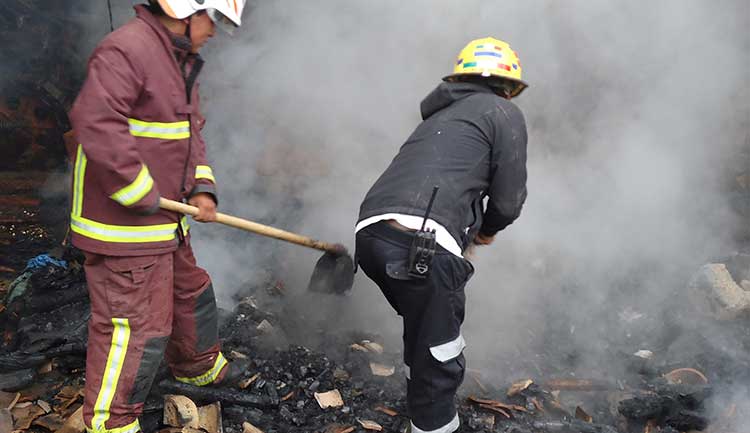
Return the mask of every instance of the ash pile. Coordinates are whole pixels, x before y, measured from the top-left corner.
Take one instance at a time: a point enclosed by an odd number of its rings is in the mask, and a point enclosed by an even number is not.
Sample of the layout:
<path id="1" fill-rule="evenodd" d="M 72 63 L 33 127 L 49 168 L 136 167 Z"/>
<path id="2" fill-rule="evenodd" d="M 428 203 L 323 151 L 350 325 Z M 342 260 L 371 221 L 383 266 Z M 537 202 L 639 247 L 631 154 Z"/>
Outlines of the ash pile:
<path id="1" fill-rule="evenodd" d="M 148 397 L 141 425 L 145 432 L 272 433 L 314 432 L 343 433 L 376 431 L 401 432 L 407 427 L 404 372 L 397 347 L 387 347 L 380 336 L 357 330 L 309 330 L 325 334 L 325 338 L 301 338 L 313 344 L 300 345 L 300 329 L 311 328 L 284 299 L 291 296 L 281 283 L 271 282 L 246 291 L 234 310 L 224 312 L 221 331 L 226 357 L 250 361 L 243 379 L 237 387 L 199 388 L 173 381 L 164 365 Z M 720 266 L 706 265 L 687 284 L 694 298 L 702 300 L 694 304 L 723 325 L 720 343 L 710 334 L 690 359 L 670 359 L 667 343 L 662 354 L 646 351 L 620 352 L 628 369 L 584 379 L 565 374 L 559 366 L 555 371 L 540 369 L 538 378 L 503 378 L 503 372 L 469 370 L 461 392 L 460 414 L 463 432 L 505 432 L 666 433 L 696 431 L 738 432 L 748 415 L 741 403 L 725 397 L 724 388 L 750 380 L 750 364 L 747 359 L 722 356 L 715 345 L 733 342 L 748 349 L 747 312 L 735 304 L 719 303 L 715 298 L 750 281 L 750 256 L 736 254 Z M 81 409 L 83 394 L 88 303 L 80 256 L 73 249 L 34 258 L 6 291 L 0 314 L 0 390 L 0 431 L 49 432 L 83 432 Z M 684 332 L 701 332 L 698 327 Z"/>

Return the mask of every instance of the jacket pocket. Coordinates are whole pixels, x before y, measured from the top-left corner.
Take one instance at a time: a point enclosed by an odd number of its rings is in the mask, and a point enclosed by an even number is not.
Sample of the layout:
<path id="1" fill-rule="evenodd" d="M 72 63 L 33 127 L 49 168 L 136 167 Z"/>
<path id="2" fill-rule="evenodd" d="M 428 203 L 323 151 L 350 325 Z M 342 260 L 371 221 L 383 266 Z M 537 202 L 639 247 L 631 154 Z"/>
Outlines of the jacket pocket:
<path id="1" fill-rule="evenodd" d="M 413 280 L 408 274 L 408 260 L 399 260 L 395 261 L 386 263 L 386 275 L 391 278 L 397 280 L 404 281 Z"/>
<path id="2" fill-rule="evenodd" d="M 130 279 L 133 283 L 132 287 L 142 284 L 145 280 L 147 275 L 147 271 L 156 263 L 157 259 L 155 256 L 117 257 L 108 256 L 104 258 L 104 264 L 109 270 L 122 276 Z"/>
<path id="3" fill-rule="evenodd" d="M 438 266 L 433 266 L 433 271 L 441 289 L 450 293 L 463 292 L 466 285 L 474 273 L 474 267 L 469 261 L 461 257 L 445 254 L 437 257 L 440 262 Z"/>

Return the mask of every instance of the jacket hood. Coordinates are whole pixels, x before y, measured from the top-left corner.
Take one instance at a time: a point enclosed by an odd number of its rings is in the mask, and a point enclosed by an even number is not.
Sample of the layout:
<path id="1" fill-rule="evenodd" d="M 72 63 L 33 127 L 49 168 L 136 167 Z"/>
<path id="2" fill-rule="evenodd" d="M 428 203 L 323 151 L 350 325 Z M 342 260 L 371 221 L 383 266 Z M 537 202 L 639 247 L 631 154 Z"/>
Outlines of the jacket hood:
<path id="1" fill-rule="evenodd" d="M 422 101 L 420 106 L 423 121 L 430 116 L 457 101 L 476 93 L 486 93 L 495 94 L 489 87 L 479 84 L 463 82 L 442 82 Z"/>

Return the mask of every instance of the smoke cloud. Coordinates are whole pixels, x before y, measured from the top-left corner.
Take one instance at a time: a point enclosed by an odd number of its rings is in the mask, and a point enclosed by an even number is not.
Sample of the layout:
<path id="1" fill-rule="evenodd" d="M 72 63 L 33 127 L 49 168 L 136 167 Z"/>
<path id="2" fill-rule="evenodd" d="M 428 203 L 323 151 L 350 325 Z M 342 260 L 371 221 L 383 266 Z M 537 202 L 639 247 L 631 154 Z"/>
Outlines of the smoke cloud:
<path id="1" fill-rule="evenodd" d="M 353 246 L 353 230 L 361 199 L 419 121 L 419 102 L 451 69 L 456 54 L 470 39 L 491 35 L 509 42 L 520 55 L 530 88 L 516 101 L 525 113 L 529 131 L 529 198 L 520 219 L 474 257 L 477 272 L 468 287 L 466 334 L 470 367 L 487 369 L 505 380 L 547 372 L 556 364 L 561 372 L 594 375 L 621 350 L 650 349 L 680 359 L 677 349 L 653 344 L 673 325 L 695 320 L 680 311 L 681 292 L 692 272 L 705 262 L 737 250 L 736 232 L 750 223 L 731 210 L 726 193 L 727 179 L 743 147 L 747 148 L 750 123 L 750 37 L 750 12 L 747 1 L 708 2 L 669 0 L 657 2 L 609 2 L 533 0 L 518 2 L 411 0 L 299 2 L 281 0 L 251 3 L 243 27 L 232 40 L 220 34 L 204 54 L 209 62 L 202 77 L 203 108 L 209 120 L 204 133 L 220 187 L 220 209 L 300 233 Z M 211 273 L 224 306 L 239 287 L 270 278 L 284 279 L 306 303 L 312 298 L 302 293 L 318 253 L 218 227 L 200 226 L 194 233 L 197 257 Z M 397 348 L 401 323 L 372 283 L 360 272 L 352 295 L 342 300 L 319 299 L 312 308 L 327 312 L 335 308 L 338 325 L 384 333 Z M 733 348 L 736 357 L 750 359 L 747 340 Z M 746 374 L 737 389 L 750 387 Z"/>

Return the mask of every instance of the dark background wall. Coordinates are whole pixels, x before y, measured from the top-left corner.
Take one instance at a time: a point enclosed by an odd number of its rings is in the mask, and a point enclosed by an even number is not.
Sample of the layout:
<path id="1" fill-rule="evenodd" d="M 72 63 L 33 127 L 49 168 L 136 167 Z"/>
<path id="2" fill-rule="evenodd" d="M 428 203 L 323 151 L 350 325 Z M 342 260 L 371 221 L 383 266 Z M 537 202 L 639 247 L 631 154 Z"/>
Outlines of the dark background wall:
<path id="1" fill-rule="evenodd" d="M 85 66 L 88 55 L 97 42 L 108 32 L 110 27 L 106 1 L 78 0 L 4 0 L 0 5 L 0 68 L 0 164 L 0 170 L 52 170 L 64 165 L 64 152 L 62 146 L 62 134 L 69 129 L 66 115 L 85 76 Z M 115 13 L 120 15 L 125 2 L 115 1 Z"/>

